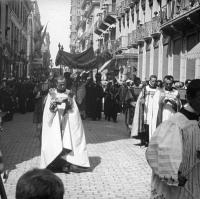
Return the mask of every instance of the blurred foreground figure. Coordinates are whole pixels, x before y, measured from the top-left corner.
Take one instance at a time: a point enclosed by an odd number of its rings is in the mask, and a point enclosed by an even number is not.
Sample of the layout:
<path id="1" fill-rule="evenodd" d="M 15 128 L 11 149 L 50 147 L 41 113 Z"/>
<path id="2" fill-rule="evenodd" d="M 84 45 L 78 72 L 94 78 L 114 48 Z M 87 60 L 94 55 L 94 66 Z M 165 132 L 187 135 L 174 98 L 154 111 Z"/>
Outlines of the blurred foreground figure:
<path id="1" fill-rule="evenodd" d="M 166 199 L 200 199 L 200 129 L 199 125 L 200 103 L 200 79 L 195 79 L 197 80 L 192 80 L 187 89 L 187 97 L 188 103 L 177 113 L 168 120 L 165 121 L 157 128 L 152 137 L 146 152 L 146 157 L 149 164 L 153 172 L 152 176 L 151 189 L 151 199 L 163 198 Z"/>
<path id="2" fill-rule="evenodd" d="M 42 139 L 41 156 L 41 167 L 63 172 L 68 173 L 71 171 L 74 172 L 81 172 L 86 170 L 90 166 L 86 146 L 85 135 L 84 130 L 81 119 L 73 94 L 68 90 L 66 90 L 66 83 L 65 78 L 61 76 L 57 80 L 57 89 L 50 89 L 46 102 L 43 115 Z"/>
<path id="3" fill-rule="evenodd" d="M 50 171 L 45 169 L 34 169 L 27 172 L 20 177 L 17 183 L 16 190 L 16 199 L 63 199 L 64 193 L 64 187 L 62 182 L 61 179 L 54 174 Z"/>

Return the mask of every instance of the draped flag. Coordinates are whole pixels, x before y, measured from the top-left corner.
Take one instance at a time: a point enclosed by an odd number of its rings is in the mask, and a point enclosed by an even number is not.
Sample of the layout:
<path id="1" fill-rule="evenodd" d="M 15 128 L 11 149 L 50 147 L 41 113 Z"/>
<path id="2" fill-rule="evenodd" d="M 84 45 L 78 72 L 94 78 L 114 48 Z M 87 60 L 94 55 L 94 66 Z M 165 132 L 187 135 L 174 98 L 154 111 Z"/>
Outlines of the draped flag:
<path id="1" fill-rule="evenodd" d="M 85 51 L 81 53 L 69 53 L 62 50 L 59 50 L 57 54 L 55 62 L 56 66 L 60 65 L 64 65 L 69 67 L 72 68 L 83 69 L 85 70 L 97 68 L 97 58 L 94 53 L 93 47 L 90 47 Z"/>

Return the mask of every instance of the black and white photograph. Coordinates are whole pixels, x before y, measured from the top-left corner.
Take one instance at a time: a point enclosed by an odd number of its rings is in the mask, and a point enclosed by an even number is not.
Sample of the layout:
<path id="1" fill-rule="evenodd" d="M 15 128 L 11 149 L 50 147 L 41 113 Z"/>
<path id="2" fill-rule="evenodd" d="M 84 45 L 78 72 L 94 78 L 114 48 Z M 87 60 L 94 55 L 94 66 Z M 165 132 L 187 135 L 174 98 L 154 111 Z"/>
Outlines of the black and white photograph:
<path id="1" fill-rule="evenodd" d="M 0 199 L 200 199 L 200 0 L 0 0 Z"/>

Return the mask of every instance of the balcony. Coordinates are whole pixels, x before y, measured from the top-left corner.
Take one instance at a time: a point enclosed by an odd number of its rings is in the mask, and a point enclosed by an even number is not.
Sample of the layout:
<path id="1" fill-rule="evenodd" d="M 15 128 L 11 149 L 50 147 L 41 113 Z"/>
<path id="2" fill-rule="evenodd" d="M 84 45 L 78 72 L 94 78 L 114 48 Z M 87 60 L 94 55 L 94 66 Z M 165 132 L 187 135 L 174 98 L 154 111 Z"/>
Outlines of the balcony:
<path id="1" fill-rule="evenodd" d="M 124 0 L 124 10 L 127 14 L 128 13 L 130 9 L 129 4 L 130 0 Z"/>
<path id="2" fill-rule="evenodd" d="M 121 17 L 124 17 L 125 15 L 125 9 L 124 11 L 125 7 L 125 1 L 121 1 L 121 5 L 119 11 L 120 9 L 120 13 Z"/>
<path id="3" fill-rule="evenodd" d="M 114 51 L 115 47 L 114 48 L 115 44 L 115 40 L 109 40 L 105 42 L 104 45 L 103 49 L 106 51 L 109 51 L 111 53 Z"/>
<path id="4" fill-rule="evenodd" d="M 99 26 L 99 20 L 97 20 L 94 25 L 94 31 L 97 35 L 101 35 L 103 32 L 104 31 L 100 29 Z"/>
<path id="5" fill-rule="evenodd" d="M 137 40 L 136 36 L 137 38 L 136 31 L 135 29 L 134 32 L 133 30 L 130 34 L 129 32 L 128 39 L 128 48 L 133 48 L 131 47 L 136 48 L 137 48 L 138 44 Z"/>
<path id="6" fill-rule="evenodd" d="M 81 3 L 81 9 L 84 10 L 88 1 L 89 0 L 82 0 Z"/>
<path id="7" fill-rule="evenodd" d="M 152 30 L 152 21 L 148 21 L 150 22 L 146 22 L 143 26 L 143 38 L 145 41 L 149 41 L 153 38 L 151 36 Z"/>
<path id="8" fill-rule="evenodd" d="M 103 21 L 103 19 L 102 15 L 101 15 L 98 20 L 98 28 L 103 30 L 104 32 L 109 26 L 109 25 Z"/>
<path id="9" fill-rule="evenodd" d="M 136 37 L 138 44 L 140 44 L 144 43 L 144 39 L 143 39 L 145 34 L 144 25 L 139 25 L 136 30 Z"/>
<path id="10" fill-rule="evenodd" d="M 120 20 L 121 18 L 121 7 L 117 7 L 116 10 L 117 19 Z"/>
<path id="11" fill-rule="evenodd" d="M 112 23 L 113 25 L 116 21 L 116 4 L 107 4 L 107 5 L 104 11 L 103 17 L 105 22 L 111 25 Z"/>
<path id="12" fill-rule="evenodd" d="M 121 38 L 120 36 L 118 40 L 119 44 L 118 50 L 124 50 L 128 49 L 128 36 L 121 36 Z"/>
<path id="13" fill-rule="evenodd" d="M 152 18 L 152 29 L 151 36 L 154 38 L 158 38 L 159 37 L 161 33 L 160 32 L 160 24 L 161 26 L 160 21 L 160 17 L 156 16 L 157 17 Z"/>
<path id="14" fill-rule="evenodd" d="M 175 1 L 175 6 L 171 6 L 171 4 L 167 4 L 161 8 L 161 28 L 165 33 L 170 35 L 178 33 L 184 33 L 185 31 L 200 27 L 200 4 L 198 0 L 185 0 L 180 3 L 178 2 L 180 1 Z"/>
<path id="15" fill-rule="evenodd" d="M 87 16 L 88 18 L 91 14 L 95 6 L 100 6 L 100 0 L 90 0 L 90 1 L 87 6 Z"/>

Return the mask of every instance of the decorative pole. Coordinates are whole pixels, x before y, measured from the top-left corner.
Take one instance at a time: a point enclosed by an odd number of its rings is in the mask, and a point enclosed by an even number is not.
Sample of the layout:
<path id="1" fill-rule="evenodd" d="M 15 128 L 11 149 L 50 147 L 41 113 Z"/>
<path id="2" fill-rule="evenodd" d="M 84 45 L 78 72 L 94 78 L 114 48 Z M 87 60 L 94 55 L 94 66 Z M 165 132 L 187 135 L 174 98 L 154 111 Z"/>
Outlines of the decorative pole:
<path id="1" fill-rule="evenodd" d="M 64 48 L 62 44 L 61 49 L 61 58 L 63 58 L 63 52 Z M 63 74 L 63 66 L 61 63 L 60 67 L 61 65 L 60 70 L 60 74 Z M 62 63 L 62 59 L 61 62 Z"/>
<path id="2" fill-rule="evenodd" d="M 59 53 L 62 53 L 60 52 L 61 46 L 60 42 L 59 41 L 58 47 L 59 49 Z M 61 74 L 61 63 L 60 65 L 60 76 Z"/>

